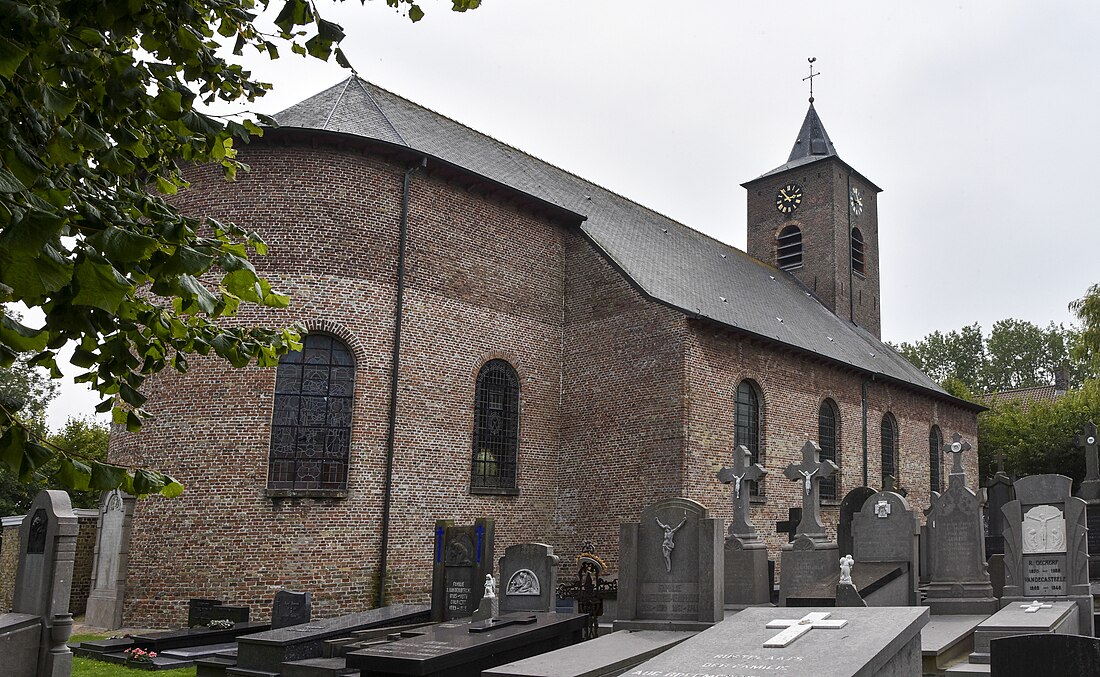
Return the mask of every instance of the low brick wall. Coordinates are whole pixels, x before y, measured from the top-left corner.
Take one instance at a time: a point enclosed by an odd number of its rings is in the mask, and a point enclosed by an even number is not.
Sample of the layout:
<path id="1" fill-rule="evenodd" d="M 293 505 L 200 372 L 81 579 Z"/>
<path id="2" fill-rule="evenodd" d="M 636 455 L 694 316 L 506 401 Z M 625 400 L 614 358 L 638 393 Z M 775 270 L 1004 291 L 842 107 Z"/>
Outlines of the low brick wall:
<path id="1" fill-rule="evenodd" d="M 73 509 L 78 518 L 79 528 L 74 566 L 74 573 L 70 599 L 70 613 L 77 615 L 85 613 L 90 592 L 98 516 L 98 511 L 90 509 Z M 24 516 L 0 517 L 0 590 L 0 614 L 11 610 L 18 563 L 19 543 L 19 528 Z"/>

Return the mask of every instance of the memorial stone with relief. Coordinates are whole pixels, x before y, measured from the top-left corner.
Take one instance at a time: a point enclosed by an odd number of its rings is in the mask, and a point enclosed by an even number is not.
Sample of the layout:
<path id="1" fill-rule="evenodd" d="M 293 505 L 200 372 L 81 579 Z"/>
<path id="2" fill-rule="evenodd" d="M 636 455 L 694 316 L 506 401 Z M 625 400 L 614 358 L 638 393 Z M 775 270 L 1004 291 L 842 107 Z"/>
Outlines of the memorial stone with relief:
<path id="1" fill-rule="evenodd" d="M 499 559 L 500 585 L 498 593 L 500 613 L 506 613 L 517 611 L 552 611 L 554 607 L 559 557 L 555 555 L 552 546 L 539 543 L 524 543 L 510 546 L 506 549 L 503 557 Z"/>

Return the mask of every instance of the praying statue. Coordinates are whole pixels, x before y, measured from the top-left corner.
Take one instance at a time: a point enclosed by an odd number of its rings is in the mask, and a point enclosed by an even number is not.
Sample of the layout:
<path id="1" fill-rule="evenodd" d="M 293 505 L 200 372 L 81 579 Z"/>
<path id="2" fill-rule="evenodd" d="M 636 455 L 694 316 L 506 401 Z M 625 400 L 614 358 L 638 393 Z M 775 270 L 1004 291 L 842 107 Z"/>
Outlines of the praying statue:
<path id="1" fill-rule="evenodd" d="M 853 582 L 851 576 L 851 569 L 854 563 L 854 558 L 850 555 L 846 555 L 840 558 L 840 578 L 839 583 L 851 585 Z"/>

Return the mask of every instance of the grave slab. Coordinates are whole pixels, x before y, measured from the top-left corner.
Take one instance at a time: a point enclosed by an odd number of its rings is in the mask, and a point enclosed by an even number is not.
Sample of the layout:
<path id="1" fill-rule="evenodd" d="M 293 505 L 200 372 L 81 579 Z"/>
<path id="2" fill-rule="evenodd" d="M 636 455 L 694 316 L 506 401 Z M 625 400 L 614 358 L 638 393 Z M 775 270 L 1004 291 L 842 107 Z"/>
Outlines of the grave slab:
<path id="1" fill-rule="evenodd" d="M 1060 635 L 1033 635 L 1003 639 L 996 639 L 991 642 L 991 671 L 999 677 L 1064 677 L 1072 675 L 1100 675 L 1100 639 L 1085 636 L 1064 634 Z"/>
<path id="2" fill-rule="evenodd" d="M 270 623 L 237 623 L 233 627 L 224 629 L 200 628 L 189 628 L 143 634 L 137 634 L 130 636 L 135 646 L 160 653 L 166 650 L 230 642 L 243 635 L 265 631 L 270 628 Z"/>
<path id="3" fill-rule="evenodd" d="M 973 651 L 974 641 L 973 637 L 974 629 L 988 617 L 984 615 L 937 615 L 931 617 L 931 621 L 921 630 L 921 646 L 923 669 L 924 674 L 935 674 L 941 672 L 951 665 L 963 660 Z"/>
<path id="4" fill-rule="evenodd" d="M 422 677 L 478 677 L 484 670 L 565 647 L 580 641 L 587 619 L 584 614 L 531 613 L 524 612 L 499 616 L 489 628 L 485 622 L 458 621 L 440 624 L 426 628 L 416 636 L 351 652 L 346 655 L 347 666 L 374 677 L 387 677 L 397 675 L 418 675 Z"/>
<path id="5" fill-rule="evenodd" d="M 970 663 L 990 663 L 990 642 L 998 638 L 1032 634 L 1078 634 L 1078 617 L 1076 603 L 1065 601 L 1032 604 L 1021 604 L 1015 603 L 1007 606 L 978 625 L 974 632 L 974 650 L 969 659 Z"/>
<path id="6" fill-rule="evenodd" d="M 921 668 L 921 629 L 929 620 L 929 610 L 915 607 L 784 609 L 754 607 L 746 609 L 624 674 L 636 677 L 672 677 L 676 675 L 706 675 L 710 677 L 761 677 L 780 674 L 790 677 L 867 677 L 891 675 L 919 675 Z M 783 647 L 765 647 L 766 643 L 775 643 L 778 633 L 799 632 L 790 628 L 780 630 L 782 622 L 798 627 L 800 620 L 810 617 L 826 617 L 801 626 L 814 626 Z M 819 627 L 830 620 L 841 627 Z"/>
<path id="7" fill-rule="evenodd" d="M 616 632 L 572 646 L 484 671 L 481 677 L 598 677 L 619 674 L 666 651 L 696 634 L 695 632 L 653 631 L 641 630 Z"/>

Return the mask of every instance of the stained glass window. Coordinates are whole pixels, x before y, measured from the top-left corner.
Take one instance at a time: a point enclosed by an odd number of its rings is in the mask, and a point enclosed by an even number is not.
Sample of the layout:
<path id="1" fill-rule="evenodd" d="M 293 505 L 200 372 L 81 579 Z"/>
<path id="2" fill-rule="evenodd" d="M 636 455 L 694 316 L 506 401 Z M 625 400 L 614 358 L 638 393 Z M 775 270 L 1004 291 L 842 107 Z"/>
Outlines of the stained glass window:
<path id="1" fill-rule="evenodd" d="M 893 415 L 887 411 L 882 420 L 881 429 L 881 454 L 882 476 L 883 485 L 885 485 L 887 476 L 892 477 L 896 480 L 896 486 L 900 486 L 900 480 L 898 476 L 897 449 L 898 435 L 897 422 Z"/>
<path id="2" fill-rule="evenodd" d="M 475 395 L 475 416 L 473 442 L 472 489 L 515 489 L 519 433 L 519 407 L 520 391 L 518 374 L 513 367 L 504 360 L 494 359 L 486 363 L 478 374 Z"/>
<path id="3" fill-rule="evenodd" d="M 821 405 L 819 411 L 819 427 L 818 442 L 821 451 L 820 456 L 821 460 L 830 460 L 839 465 L 838 446 L 838 420 L 836 404 L 830 399 L 826 399 Z M 838 473 L 820 481 L 820 498 L 824 500 L 837 500 L 837 489 L 839 480 Z"/>
<path id="4" fill-rule="evenodd" d="M 739 384 L 736 395 L 735 420 L 735 447 L 743 445 L 751 452 L 751 463 L 761 463 L 760 442 L 760 410 L 759 399 L 756 386 L 748 379 Z M 755 496 L 762 495 L 757 482 L 749 482 L 750 495 Z"/>

